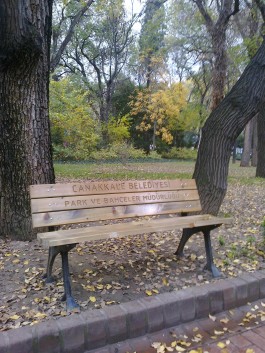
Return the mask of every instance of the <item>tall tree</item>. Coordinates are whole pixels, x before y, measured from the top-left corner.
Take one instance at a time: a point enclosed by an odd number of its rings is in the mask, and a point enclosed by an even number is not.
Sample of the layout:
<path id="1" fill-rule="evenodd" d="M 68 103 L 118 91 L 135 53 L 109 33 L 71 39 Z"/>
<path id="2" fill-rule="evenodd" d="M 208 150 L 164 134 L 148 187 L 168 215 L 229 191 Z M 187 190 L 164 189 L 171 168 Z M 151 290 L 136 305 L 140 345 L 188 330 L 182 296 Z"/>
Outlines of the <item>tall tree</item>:
<path id="1" fill-rule="evenodd" d="M 239 11 L 239 0 L 227 0 L 214 2 L 210 1 L 209 3 L 214 4 L 218 13 L 216 21 L 211 8 L 207 6 L 208 1 L 200 0 L 193 0 L 196 4 L 201 14 L 204 19 L 207 30 L 211 38 L 212 49 L 214 58 L 212 74 L 212 109 L 216 108 L 223 98 L 224 97 L 227 72 L 227 64 L 226 41 L 226 33 L 230 18 Z"/>
<path id="2" fill-rule="evenodd" d="M 259 177 L 265 178 L 265 123 L 264 108 L 260 113 L 257 118 L 258 142 L 257 149 L 257 163 L 256 176 Z M 260 0 L 255 0 L 260 11 L 263 19 L 263 34 L 264 36 L 265 20 L 265 5 L 264 1 Z"/>
<path id="3" fill-rule="evenodd" d="M 74 35 L 76 27 L 78 26 L 84 17 L 85 14 L 94 1 L 95 0 L 89 0 L 85 1 L 79 2 L 78 3 L 71 1 L 59 3 L 56 4 L 56 15 L 54 15 L 56 22 L 53 27 L 52 36 L 52 47 L 51 54 L 50 71 L 53 72 L 58 65 L 65 50 L 67 46 L 72 39 Z"/>
<path id="4" fill-rule="evenodd" d="M 132 32 L 132 28 L 135 21 L 135 17 L 127 19 L 124 7 L 122 1 L 117 1 L 109 0 L 107 6 L 105 1 L 99 1 L 94 13 L 90 13 L 86 20 L 77 32 L 71 46 L 66 51 L 63 57 L 64 65 L 71 73 L 80 75 L 85 85 L 89 90 L 99 109 L 95 110 L 102 125 L 102 132 L 104 132 L 112 111 L 112 100 L 115 90 L 116 85 L 121 73 L 127 62 L 130 49 L 130 45 L 133 41 Z M 107 144 L 107 134 L 104 139 Z"/>
<path id="5" fill-rule="evenodd" d="M 145 77 L 146 87 L 149 88 L 154 77 L 156 72 L 156 68 L 160 66 L 163 59 L 162 49 L 164 45 L 165 27 L 165 13 L 164 4 L 167 0 L 147 0 L 145 7 L 144 16 L 140 37 L 139 43 L 140 51 L 140 59 L 143 73 Z"/>
<path id="6" fill-rule="evenodd" d="M 30 206 L 28 188 L 29 184 L 42 183 L 50 183 L 54 182 L 48 112 L 48 93 L 49 59 L 51 28 L 52 0 L 43 1 L 31 0 L 17 1 L 1 0 L 0 5 L 0 95 L 0 172 L 1 196 L 0 235 L 12 237 L 18 239 L 30 239 L 33 235 L 31 225 Z"/>
<path id="7" fill-rule="evenodd" d="M 202 137 L 194 172 L 202 202 L 203 211 L 215 214 L 217 214 L 227 189 L 227 179 L 229 162 L 231 155 L 231 151 L 237 137 L 241 132 L 247 123 L 257 114 L 263 111 L 263 107 L 265 103 L 265 43 L 264 40 L 258 51 L 244 71 L 240 78 L 224 99 L 211 114 L 207 120 L 202 130 Z"/>
<path id="8" fill-rule="evenodd" d="M 244 6 L 241 12 L 240 16 L 235 16 L 235 20 L 238 29 L 243 40 L 243 44 L 246 49 L 248 59 L 251 60 L 255 54 L 259 47 L 262 41 L 261 30 L 262 20 L 260 15 L 259 17 L 259 11 L 255 1 L 254 0 L 250 1 L 245 0 L 243 3 Z M 257 148 L 256 144 L 257 138 L 257 117 L 249 121 L 245 128 L 244 133 L 244 146 L 240 166 L 245 167 L 250 166 L 250 158 L 252 167 L 257 165 Z"/>

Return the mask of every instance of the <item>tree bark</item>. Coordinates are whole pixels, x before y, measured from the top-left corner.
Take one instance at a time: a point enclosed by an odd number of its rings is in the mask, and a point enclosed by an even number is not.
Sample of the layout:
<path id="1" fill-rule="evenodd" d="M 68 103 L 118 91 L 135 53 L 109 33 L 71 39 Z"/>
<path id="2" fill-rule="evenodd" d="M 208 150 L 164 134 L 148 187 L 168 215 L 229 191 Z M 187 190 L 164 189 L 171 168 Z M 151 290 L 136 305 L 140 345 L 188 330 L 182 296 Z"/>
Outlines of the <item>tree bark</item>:
<path id="1" fill-rule="evenodd" d="M 248 167 L 250 166 L 250 162 L 252 149 L 253 128 L 253 118 L 252 120 L 248 122 L 245 128 L 244 135 L 244 143 L 240 166 L 243 167 Z"/>
<path id="2" fill-rule="evenodd" d="M 51 144 L 48 113 L 48 97 L 49 59 L 51 28 L 52 0 L 44 1 L 33 1 L 26 0 L 21 3 L 17 1 L 2 0 L 0 4 L 0 102 L 0 159 L 1 169 L 0 173 L 2 201 L 0 235 L 22 240 L 31 240 L 33 236 L 28 188 L 30 184 L 45 183 L 51 183 L 55 181 L 52 160 Z"/>
<path id="3" fill-rule="evenodd" d="M 260 111 L 260 113 L 257 118 L 258 141 L 257 151 L 258 157 L 258 162 L 256 172 L 256 177 L 258 177 L 265 178 L 265 142 L 264 144 L 265 138 L 265 111 L 264 109 Z"/>
<path id="4" fill-rule="evenodd" d="M 253 167 L 257 167 L 258 161 L 258 157 L 257 153 L 258 147 L 258 135 L 257 118 L 258 118 L 257 116 L 252 119 L 253 123 L 253 127 L 252 142 L 252 149 L 251 166 Z"/>
<path id="5" fill-rule="evenodd" d="M 247 123 L 257 114 L 262 111 L 265 101 L 265 43 L 264 41 L 256 54 L 244 71 L 241 77 L 228 94 L 215 110 L 211 113 L 202 130 L 202 137 L 194 172 L 193 176 L 196 180 L 202 204 L 203 212 L 217 214 L 226 192 L 228 171 L 229 163 L 231 155 L 231 151 L 237 137 L 241 132 Z M 262 122 L 265 118 L 263 115 Z"/>

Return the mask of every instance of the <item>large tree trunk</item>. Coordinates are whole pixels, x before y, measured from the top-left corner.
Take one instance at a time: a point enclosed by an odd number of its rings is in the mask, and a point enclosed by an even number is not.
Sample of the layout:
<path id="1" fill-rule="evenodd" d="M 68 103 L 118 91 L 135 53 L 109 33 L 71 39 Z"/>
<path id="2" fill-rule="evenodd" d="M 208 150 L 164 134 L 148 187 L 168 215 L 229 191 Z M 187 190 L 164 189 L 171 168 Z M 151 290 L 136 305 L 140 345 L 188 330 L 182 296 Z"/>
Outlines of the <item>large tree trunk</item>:
<path id="1" fill-rule="evenodd" d="M 193 177 L 196 179 L 202 204 L 203 211 L 213 214 L 217 214 L 226 192 L 229 163 L 231 155 L 231 151 L 237 137 L 241 132 L 247 123 L 257 114 L 262 111 L 265 101 L 265 43 L 264 40 L 261 46 L 257 53 L 246 68 L 238 81 L 220 104 L 211 114 L 207 120 L 202 130 L 202 137 Z"/>
<path id="2" fill-rule="evenodd" d="M 33 235 L 31 224 L 30 206 L 28 188 L 30 184 L 54 182 L 54 174 L 52 162 L 51 145 L 48 115 L 48 95 L 49 57 L 52 5 L 52 0 L 44 1 L 33 1 L 26 0 L 21 3 L 17 1 L 2 0 L 0 4 L 0 36 L 1 40 L 0 49 L 0 137 L 1 191 L 2 199 L 0 235 L 23 240 L 31 239 Z"/>
<path id="3" fill-rule="evenodd" d="M 222 100 L 224 97 L 226 79 L 227 71 L 227 65 L 226 42 L 226 28 L 224 28 L 223 31 L 215 31 L 212 35 L 212 41 L 214 57 L 214 61 L 212 73 L 212 102 L 211 107 L 213 111 Z"/>
<path id="4" fill-rule="evenodd" d="M 258 135 L 257 118 L 259 117 L 255 116 L 252 120 L 253 124 L 253 128 L 252 145 L 252 151 L 251 166 L 253 167 L 257 167 L 258 159 L 257 150 L 258 152 Z"/>
<path id="5" fill-rule="evenodd" d="M 253 118 L 252 120 L 248 122 L 245 128 L 244 135 L 244 143 L 243 152 L 242 154 L 240 166 L 243 167 L 249 167 L 250 165 L 251 154 L 252 148 L 253 130 Z"/>
<path id="6" fill-rule="evenodd" d="M 258 156 L 258 160 L 256 172 L 256 177 L 260 177 L 265 178 L 265 142 L 264 144 L 265 138 L 265 109 L 264 109 L 260 111 L 260 113 L 257 118 L 258 141 L 257 152 Z"/>

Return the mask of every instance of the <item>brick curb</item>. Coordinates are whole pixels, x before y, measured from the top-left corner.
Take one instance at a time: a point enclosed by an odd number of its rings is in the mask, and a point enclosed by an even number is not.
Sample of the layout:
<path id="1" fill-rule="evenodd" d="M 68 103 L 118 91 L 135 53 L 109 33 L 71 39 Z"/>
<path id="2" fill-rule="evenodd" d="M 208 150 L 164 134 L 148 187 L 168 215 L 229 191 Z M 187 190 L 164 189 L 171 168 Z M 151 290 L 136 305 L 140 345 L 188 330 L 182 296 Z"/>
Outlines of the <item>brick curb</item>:
<path id="1" fill-rule="evenodd" d="M 104 353 L 104 346 L 134 338 L 194 320 L 201 319 L 220 312 L 238 307 L 265 297 L 265 270 L 249 273 L 244 273 L 235 278 L 225 279 L 212 283 L 173 292 L 160 294 L 153 297 L 148 297 L 98 310 L 92 309 L 67 317 L 56 320 L 51 320 L 32 326 L 28 326 L 0 333 L 0 353 L 82 353 L 95 350 Z"/>

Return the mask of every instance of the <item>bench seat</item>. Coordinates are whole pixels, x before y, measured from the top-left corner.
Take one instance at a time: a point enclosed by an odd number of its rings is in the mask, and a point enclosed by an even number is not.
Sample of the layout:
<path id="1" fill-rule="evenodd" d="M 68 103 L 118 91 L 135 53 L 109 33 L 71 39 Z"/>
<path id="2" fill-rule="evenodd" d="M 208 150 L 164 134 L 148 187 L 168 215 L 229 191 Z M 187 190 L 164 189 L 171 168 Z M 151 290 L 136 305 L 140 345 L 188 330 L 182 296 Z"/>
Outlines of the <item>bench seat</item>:
<path id="1" fill-rule="evenodd" d="M 173 180 L 136 180 L 114 181 L 87 181 L 82 183 L 50 184 L 30 185 L 31 208 L 33 228 L 41 228 L 37 236 L 42 245 L 49 249 L 49 253 L 46 277 L 46 282 L 52 282 L 52 271 L 55 258 L 59 253 L 62 258 L 62 263 L 64 286 L 66 304 L 68 310 L 76 309 L 78 305 L 72 295 L 71 290 L 68 257 L 68 252 L 81 242 L 108 239 L 182 229 L 182 235 L 175 255 L 183 256 L 183 251 L 186 243 L 192 235 L 201 232 L 204 238 L 206 254 L 206 267 L 215 278 L 221 275 L 219 271 L 214 264 L 210 236 L 210 231 L 223 224 L 231 224 L 232 219 L 213 216 L 209 214 L 201 214 L 202 210 L 199 196 L 195 181 L 191 179 L 177 179 Z M 61 226 L 68 227 L 68 229 L 57 229 Z"/>
<path id="2" fill-rule="evenodd" d="M 95 226 L 63 230 L 59 230 L 51 232 L 40 233 L 36 236 L 44 247 L 48 248 L 52 246 L 64 245 L 88 241 L 107 239 L 111 239 L 119 237 L 148 233 L 171 231 L 175 229 L 192 228 L 212 225 L 231 224 L 231 218 L 225 218 L 215 217 L 209 214 L 197 215 L 182 217 L 163 218 L 146 220 L 140 220 L 123 223 L 119 223 Z"/>

